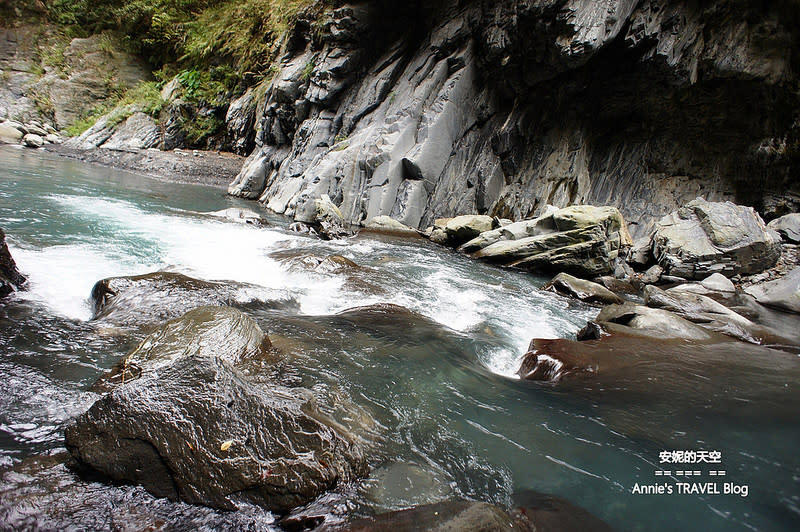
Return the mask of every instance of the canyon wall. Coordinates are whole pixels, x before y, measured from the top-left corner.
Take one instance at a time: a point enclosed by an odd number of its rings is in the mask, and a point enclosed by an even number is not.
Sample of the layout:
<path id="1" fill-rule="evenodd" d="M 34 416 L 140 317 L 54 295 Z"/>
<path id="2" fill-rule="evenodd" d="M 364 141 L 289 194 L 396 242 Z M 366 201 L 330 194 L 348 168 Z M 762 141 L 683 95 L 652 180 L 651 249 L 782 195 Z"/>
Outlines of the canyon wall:
<path id="1" fill-rule="evenodd" d="M 238 150 L 252 153 L 230 188 L 230 194 L 259 200 L 271 209 L 305 222 L 313 219 L 314 199 L 326 193 L 353 224 L 385 213 L 408 225 L 425 228 L 436 218 L 474 212 L 516 219 L 537 215 L 546 205 L 605 204 L 620 207 L 635 238 L 644 235 L 656 218 L 695 197 L 730 199 L 756 207 L 768 218 L 800 208 L 800 187 L 797 176 L 800 133 L 797 74 L 800 7 L 796 2 L 620 0 L 503 0 L 447 2 L 377 2 L 339 6 L 320 21 L 299 20 L 287 38 L 283 60 L 270 81 L 255 87 L 229 106 L 227 125 Z"/>

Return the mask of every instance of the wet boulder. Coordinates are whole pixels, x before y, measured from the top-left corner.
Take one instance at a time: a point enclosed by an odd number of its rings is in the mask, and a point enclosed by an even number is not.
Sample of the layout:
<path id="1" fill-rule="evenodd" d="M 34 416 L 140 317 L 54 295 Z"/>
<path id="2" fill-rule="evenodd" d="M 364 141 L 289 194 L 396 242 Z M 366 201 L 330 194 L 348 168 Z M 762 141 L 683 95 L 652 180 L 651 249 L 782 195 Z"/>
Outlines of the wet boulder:
<path id="1" fill-rule="evenodd" d="M 655 257 L 668 275 L 689 279 L 703 279 L 713 273 L 720 273 L 728 277 L 740 274 L 751 274 L 760 272 L 775 265 L 781 254 L 780 242 L 773 231 L 768 230 L 762 219 L 753 209 L 728 202 L 710 202 L 698 197 L 681 208 L 665 216 L 658 222 L 653 238 L 653 249 Z"/>
<path id="2" fill-rule="evenodd" d="M 572 297 L 588 303 L 610 304 L 617 303 L 623 303 L 623 299 L 607 288 L 597 283 L 580 279 L 565 273 L 559 273 L 549 282 L 542 287 L 542 290 L 551 291 Z"/>
<path id="3" fill-rule="evenodd" d="M 193 308 L 210 305 L 242 305 L 257 301 L 268 306 L 279 306 L 287 304 L 290 300 L 286 294 L 243 283 L 208 281 L 195 279 L 182 274 L 169 272 L 155 272 L 136 276 L 111 277 L 97 282 L 91 291 L 91 298 L 94 308 L 94 319 L 122 327 L 139 327 L 158 323 L 179 317 Z"/>
<path id="4" fill-rule="evenodd" d="M 768 228 L 778 232 L 785 241 L 796 244 L 800 242 L 800 213 L 791 213 L 770 221 L 767 226 Z"/>
<path id="5" fill-rule="evenodd" d="M 76 459 L 116 481 L 140 484 L 154 495 L 224 509 L 235 509 L 240 503 L 254 503 L 281 514 L 306 503 L 325 491 L 366 474 L 367 465 L 359 445 L 317 409 L 308 390 L 266 384 L 252 385 L 229 363 L 219 358 L 183 357 L 171 364 L 152 371 L 144 368 L 140 377 L 114 389 L 68 426 L 65 433 L 66 447 Z"/>
<path id="6" fill-rule="evenodd" d="M 509 266 L 541 272 L 565 272 L 582 278 L 592 278 L 614 272 L 620 250 L 632 244 L 622 216 L 616 208 L 581 205 L 564 208 L 532 220 L 514 223 L 482 234 L 462 246 L 460 250 L 471 253 L 474 257 Z"/>
<path id="7" fill-rule="evenodd" d="M 558 382 L 564 377 L 576 375 L 589 375 L 597 373 L 599 369 L 599 365 L 595 360 L 583 353 L 557 348 L 566 341 L 561 340 L 533 339 L 530 344 L 527 352 L 523 355 L 520 367 L 517 371 L 517 375 L 522 379 L 535 381 Z"/>
<path id="8" fill-rule="evenodd" d="M 800 268 L 796 268 L 783 277 L 776 280 L 748 287 L 745 291 L 754 297 L 760 303 L 764 305 L 782 310 L 796 313 L 800 313 Z"/>
<path id="9" fill-rule="evenodd" d="M 26 277 L 20 273 L 12 256 L 8 248 L 4 231 L 0 227 L 0 298 L 4 297 L 15 291 L 24 288 L 27 282 Z"/>
<path id="10" fill-rule="evenodd" d="M 252 318 L 236 309 L 223 306 L 206 306 L 193 309 L 180 317 L 167 322 L 145 338 L 125 359 L 124 366 L 151 369 L 168 365 L 181 358 L 218 358 L 236 366 L 247 358 L 260 358 L 268 356 L 271 346 L 269 338 Z"/>

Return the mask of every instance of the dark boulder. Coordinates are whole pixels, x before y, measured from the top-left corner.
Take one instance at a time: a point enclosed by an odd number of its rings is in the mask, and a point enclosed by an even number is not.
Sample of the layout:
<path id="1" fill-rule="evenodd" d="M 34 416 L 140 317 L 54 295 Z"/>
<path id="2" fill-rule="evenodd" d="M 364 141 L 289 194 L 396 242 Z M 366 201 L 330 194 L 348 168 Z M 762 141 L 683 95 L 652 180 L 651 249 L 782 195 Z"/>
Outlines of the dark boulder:
<path id="1" fill-rule="evenodd" d="M 27 280 L 18 270 L 15 261 L 11 255 L 7 245 L 4 231 L 0 227 L 0 298 L 4 297 L 15 291 L 25 287 Z"/>
<path id="2" fill-rule="evenodd" d="M 79 461 L 118 481 L 140 484 L 155 495 L 225 509 L 235 509 L 238 503 L 255 503 L 277 512 L 285 512 L 309 501 L 326 490 L 366 474 L 367 466 L 359 446 L 342 433 L 341 429 L 318 411 L 308 390 L 249 383 L 228 363 L 219 358 L 181 358 L 157 371 L 143 371 L 140 377 L 116 388 L 68 426 L 65 434 L 67 448 Z"/>
<path id="3" fill-rule="evenodd" d="M 207 306 L 195 308 L 179 318 L 167 322 L 145 338 L 134 351 L 126 357 L 125 364 L 141 368 L 146 367 L 151 370 L 156 367 L 168 365 L 181 358 L 191 357 L 200 358 L 218 358 L 235 366 L 248 358 L 263 358 L 269 354 L 271 346 L 269 338 L 252 318 L 234 308 L 221 306 Z"/>

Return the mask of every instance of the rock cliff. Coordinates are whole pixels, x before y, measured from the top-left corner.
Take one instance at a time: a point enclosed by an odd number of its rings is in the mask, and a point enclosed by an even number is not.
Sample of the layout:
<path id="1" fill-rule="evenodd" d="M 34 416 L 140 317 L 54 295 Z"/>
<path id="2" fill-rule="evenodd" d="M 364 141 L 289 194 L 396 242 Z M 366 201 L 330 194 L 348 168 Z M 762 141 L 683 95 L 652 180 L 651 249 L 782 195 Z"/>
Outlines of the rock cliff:
<path id="1" fill-rule="evenodd" d="M 427 227 L 435 218 L 472 212 L 522 220 L 539 214 L 547 203 L 560 207 L 580 203 L 617 206 L 629 222 L 633 238 L 646 234 L 655 220 L 697 196 L 753 205 L 769 218 L 800 208 L 800 186 L 797 179 L 800 125 L 796 74 L 800 9 L 794 2 L 765 3 L 742 0 L 697 1 L 465 0 L 458 2 L 373 2 L 341 6 L 329 12 L 323 21 L 298 21 L 285 42 L 286 53 L 274 77 L 230 105 L 227 122 L 240 150 L 254 150 L 230 188 L 232 195 L 259 199 L 271 209 L 303 221 L 313 220 L 315 200 L 326 193 L 350 222 L 359 223 L 386 214 L 412 227 Z"/>

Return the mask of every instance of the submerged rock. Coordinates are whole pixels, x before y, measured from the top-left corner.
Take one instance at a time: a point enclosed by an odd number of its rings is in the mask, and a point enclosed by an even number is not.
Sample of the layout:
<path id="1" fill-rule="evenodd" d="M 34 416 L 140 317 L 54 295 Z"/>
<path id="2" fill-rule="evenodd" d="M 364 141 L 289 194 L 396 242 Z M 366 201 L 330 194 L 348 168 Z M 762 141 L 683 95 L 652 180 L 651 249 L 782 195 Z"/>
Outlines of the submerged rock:
<path id="1" fill-rule="evenodd" d="M 167 322 L 145 338 L 134 351 L 125 358 L 125 365 L 151 369 L 170 364 L 178 359 L 187 357 L 202 358 L 214 357 L 235 365 L 248 358 L 266 357 L 271 347 L 270 340 L 254 320 L 242 312 L 230 307 L 220 306 L 207 306 L 193 309 L 182 316 Z"/>
<path id="2" fill-rule="evenodd" d="M 530 221 L 518 222 L 483 234 L 461 246 L 463 251 L 472 252 L 475 257 L 510 266 L 544 272 L 565 272 L 581 277 L 592 278 L 613 272 L 622 247 L 632 245 L 624 221 L 617 208 L 582 205 L 568 207 Z"/>
<path id="3" fill-rule="evenodd" d="M 140 377 L 113 390 L 67 427 L 65 435 L 67 449 L 79 460 L 115 480 L 140 484 L 157 496 L 225 509 L 235 509 L 238 503 L 255 503 L 277 512 L 284 512 L 307 502 L 326 490 L 366 474 L 367 466 L 361 449 L 318 411 L 308 390 L 263 384 L 256 386 L 249 383 L 228 363 L 218 358 L 184 357 L 154 372 L 144 368 Z"/>
<path id="4" fill-rule="evenodd" d="M 556 292 L 571 296 L 583 301 L 590 303 L 610 304 L 615 303 L 623 303 L 623 299 L 607 288 L 597 283 L 580 279 L 565 273 L 559 273 L 552 280 L 542 287 L 542 290 L 547 290 Z"/>
<path id="5" fill-rule="evenodd" d="M 429 468 L 424 468 L 412 463 L 404 462 L 390 462 L 372 471 L 369 478 L 364 481 L 362 489 L 365 495 L 376 507 L 385 511 L 400 509 L 422 504 L 428 504 L 443 501 L 450 497 L 452 489 L 447 478 L 440 473 L 432 473 Z"/>
<path id="6" fill-rule="evenodd" d="M 487 503 L 467 501 L 447 501 L 439 503 L 424 505 L 378 515 L 374 517 L 354 521 L 341 526 L 325 526 L 318 530 L 328 532 L 344 530 L 351 532 L 376 532 L 390 530 L 394 532 L 412 532 L 425 530 L 434 531 L 463 531 L 502 532 L 518 529 L 514 520 L 505 510 Z"/>
<path id="7" fill-rule="evenodd" d="M 568 532 L 582 532 L 588 530 L 603 532 L 611 532 L 611 527 L 587 511 L 559 497 L 527 490 L 514 494 L 511 512 L 494 505 L 482 502 L 454 500 L 415 506 L 405 509 L 382 514 L 369 518 L 352 521 L 343 525 L 325 526 L 320 531 L 346 530 L 350 532 L 368 532 L 390 530 L 397 532 L 435 531 L 440 532 L 472 531 L 495 532 L 514 530 L 525 532 L 549 531 Z"/>
<path id="8" fill-rule="evenodd" d="M 179 273 L 163 272 L 155 272 L 136 276 L 116 277 L 104 279 L 96 283 L 92 290 L 91 297 L 94 308 L 94 319 L 104 321 L 120 327 L 139 327 L 145 325 L 158 323 L 178 317 L 196 307 L 210 305 L 228 305 L 245 304 L 255 299 L 266 305 L 282 305 L 290 301 L 285 294 L 272 292 L 260 287 L 240 283 L 207 281 L 195 279 Z"/>
<path id="9" fill-rule="evenodd" d="M 511 514 L 521 526 L 527 525 L 531 531 L 576 532 L 592 531 L 597 532 L 612 532 L 612 528 L 606 523 L 583 508 L 571 503 L 563 498 L 530 490 L 524 490 L 513 494 L 513 509 Z"/>
<path id="10" fill-rule="evenodd" d="M 757 273 L 775 265 L 781 254 L 780 242 L 776 239 L 775 234 L 767 229 L 762 219 L 753 209 L 728 202 L 709 202 L 699 197 L 661 219 L 653 236 L 654 246 L 654 255 L 667 274 L 688 279 L 702 279 L 713 273 L 721 273 L 727 277 L 736 275 Z"/>
<path id="11" fill-rule="evenodd" d="M 4 231 L 0 227 L 0 298 L 4 297 L 17 290 L 24 288 L 27 283 L 26 277 L 20 273 L 12 256 L 8 248 Z"/>

